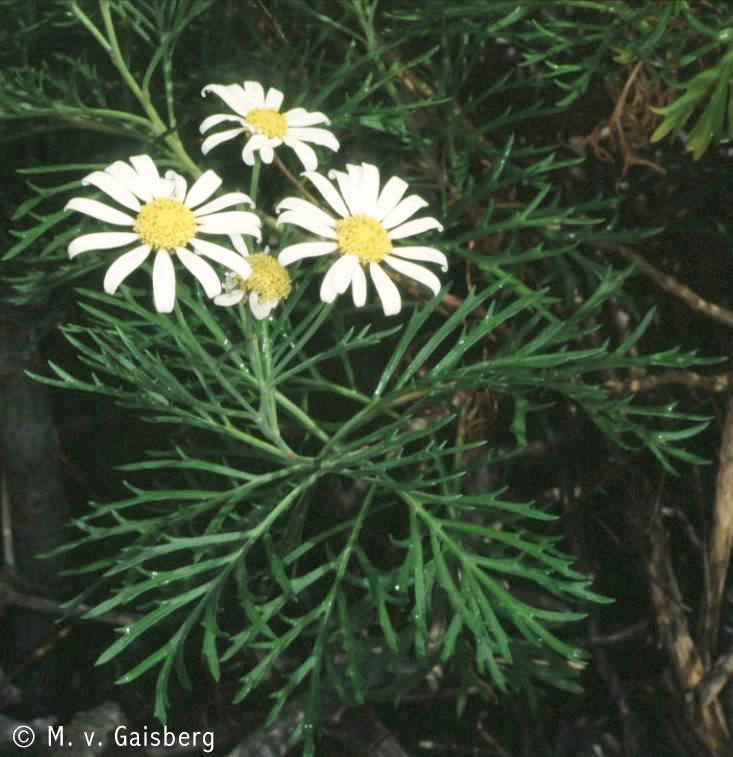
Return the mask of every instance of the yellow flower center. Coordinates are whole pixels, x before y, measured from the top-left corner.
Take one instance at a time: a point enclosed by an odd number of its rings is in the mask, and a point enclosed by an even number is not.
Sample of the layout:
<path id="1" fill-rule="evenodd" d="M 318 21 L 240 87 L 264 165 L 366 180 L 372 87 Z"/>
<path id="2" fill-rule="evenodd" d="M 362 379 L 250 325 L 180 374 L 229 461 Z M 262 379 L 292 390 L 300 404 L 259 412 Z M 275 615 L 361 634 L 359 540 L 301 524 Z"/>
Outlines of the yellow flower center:
<path id="1" fill-rule="evenodd" d="M 252 109 L 247 113 L 245 121 L 257 131 L 269 138 L 283 139 L 287 130 L 285 118 L 278 110 L 270 109 Z"/>
<path id="2" fill-rule="evenodd" d="M 251 274 L 247 280 L 243 282 L 243 288 L 256 293 L 261 304 L 274 299 L 285 300 L 291 292 L 291 281 L 287 271 L 275 258 L 267 254 L 259 253 L 247 256 L 247 260 L 252 270 Z"/>
<path id="3" fill-rule="evenodd" d="M 178 200 L 158 198 L 146 203 L 139 212 L 135 221 L 134 230 L 145 244 L 149 245 L 154 249 L 171 249 L 184 246 L 194 237 L 196 230 L 196 224 L 193 212 Z"/>
<path id="4" fill-rule="evenodd" d="M 342 254 L 355 254 L 363 265 L 383 260 L 392 250 L 392 245 L 386 230 L 376 219 L 363 214 L 360 214 L 338 221 L 336 225 L 338 250 Z"/>

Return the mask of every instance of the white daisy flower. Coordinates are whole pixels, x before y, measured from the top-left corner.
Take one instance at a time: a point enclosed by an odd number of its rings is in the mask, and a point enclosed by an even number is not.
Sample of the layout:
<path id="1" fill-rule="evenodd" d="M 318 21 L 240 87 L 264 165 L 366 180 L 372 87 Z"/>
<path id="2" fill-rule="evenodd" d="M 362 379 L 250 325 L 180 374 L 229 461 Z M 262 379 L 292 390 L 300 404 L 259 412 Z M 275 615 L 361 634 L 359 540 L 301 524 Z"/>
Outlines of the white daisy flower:
<path id="1" fill-rule="evenodd" d="M 134 248 L 120 255 L 108 269 L 104 281 L 104 290 L 113 295 L 121 283 L 148 258 L 151 252 L 155 252 L 152 276 L 155 308 L 159 312 L 172 312 L 175 302 L 175 274 L 173 258 L 177 258 L 198 280 L 209 298 L 221 293 L 220 277 L 204 258 L 209 258 L 245 278 L 250 275 L 250 267 L 242 255 L 211 241 L 201 239 L 200 235 L 226 235 L 237 250 L 246 251 L 242 234 L 261 239 L 261 222 L 253 212 L 233 210 L 217 212 L 241 204 L 254 205 L 248 196 L 240 192 L 227 193 L 207 202 L 223 182 L 215 172 L 206 170 L 188 189 L 186 179 L 172 171 L 167 171 L 163 179 L 150 156 L 140 155 L 129 158 L 129 164 L 119 160 L 102 171 L 96 171 L 83 178 L 82 184 L 96 187 L 133 213 L 129 214 L 93 199 L 75 198 L 67 203 L 66 209 L 80 212 L 115 226 L 126 227 L 130 230 L 85 234 L 72 241 L 67 249 L 71 258 L 88 251 L 112 249 L 134 244 Z"/>
<path id="2" fill-rule="evenodd" d="M 202 152 L 206 154 L 219 144 L 244 134 L 246 141 L 242 153 L 244 163 L 251 166 L 255 161 L 255 153 L 259 151 L 263 163 L 272 163 L 275 149 L 283 143 L 293 149 L 307 171 L 313 171 L 317 168 L 318 162 L 315 152 L 307 143 L 320 145 L 338 152 L 339 142 L 331 132 L 322 128 L 311 128 L 317 124 L 330 124 L 329 120 L 323 113 L 307 111 L 300 107 L 281 113 L 280 110 L 284 95 L 279 90 L 271 88 L 265 93 L 261 84 L 253 81 L 245 81 L 243 87 L 236 84 L 229 85 L 211 84 L 203 88 L 202 95 L 212 92 L 221 98 L 236 114 L 216 114 L 205 119 L 199 128 L 202 134 L 214 127 L 227 122 L 237 123 L 236 128 L 230 128 L 207 137 L 202 144 Z"/>
<path id="3" fill-rule="evenodd" d="M 233 272 L 227 274 L 223 284 L 224 292 L 214 298 L 215 304 L 223 306 L 233 306 L 247 298 L 252 314 L 259 320 L 265 319 L 280 302 L 288 297 L 291 291 L 291 281 L 287 270 L 278 263 L 277 259 L 266 252 L 250 254 L 245 251 L 244 255 L 251 269 L 250 277 L 244 278 Z"/>
<path id="4" fill-rule="evenodd" d="M 402 199 L 409 184 L 397 177 L 390 178 L 380 192 L 379 170 L 372 164 L 363 163 L 359 165 L 347 165 L 347 172 L 331 171 L 328 177 L 336 179 L 338 190 L 326 177 L 314 172 L 304 173 L 331 208 L 341 218 L 336 219 L 312 203 L 296 197 L 288 197 L 278 204 L 278 224 L 291 223 L 324 238 L 328 241 L 298 243 L 285 248 L 279 253 L 278 260 L 284 267 L 302 258 L 321 256 L 334 253 L 338 256 L 323 278 L 320 295 L 323 302 L 331 302 L 351 286 L 354 304 L 358 307 L 365 305 L 367 284 L 364 269 L 368 269 L 386 315 L 397 314 L 401 308 L 401 298 L 397 287 L 380 265 L 384 263 L 399 273 L 417 280 L 436 294 L 441 286 L 438 276 L 414 261 L 437 262 L 445 272 L 448 266 L 445 254 L 434 248 L 422 246 L 393 246 L 393 242 L 433 229 L 442 231 L 443 227 L 435 218 L 425 217 L 407 220 L 428 203 L 415 194 Z"/>

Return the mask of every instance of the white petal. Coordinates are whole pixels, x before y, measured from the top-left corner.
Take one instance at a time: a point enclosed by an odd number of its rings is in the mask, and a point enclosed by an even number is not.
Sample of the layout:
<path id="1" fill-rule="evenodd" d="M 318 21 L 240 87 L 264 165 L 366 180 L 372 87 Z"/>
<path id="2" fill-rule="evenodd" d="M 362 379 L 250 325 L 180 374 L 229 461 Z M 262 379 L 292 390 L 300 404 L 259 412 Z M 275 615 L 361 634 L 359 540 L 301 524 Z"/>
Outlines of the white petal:
<path id="1" fill-rule="evenodd" d="M 222 123 L 231 122 L 235 122 L 241 125 L 242 121 L 242 117 L 228 114 L 216 114 L 206 118 L 200 125 L 199 129 L 202 134 L 208 130 Z"/>
<path id="2" fill-rule="evenodd" d="M 130 157 L 130 162 L 146 188 L 151 192 L 153 196 L 158 196 L 161 190 L 160 177 L 157 167 L 151 157 L 147 155 L 139 155 Z"/>
<path id="3" fill-rule="evenodd" d="M 398 290 L 395 284 L 383 270 L 375 263 L 370 263 L 369 269 L 371 277 L 381 301 L 385 315 L 394 315 L 400 312 L 401 306 L 401 298 Z"/>
<path id="4" fill-rule="evenodd" d="M 438 293 L 441 287 L 441 283 L 437 276 L 431 271 L 423 266 L 414 263 L 409 261 L 390 256 L 386 256 L 383 261 L 396 271 L 421 283 L 429 288 L 434 294 Z"/>
<path id="5" fill-rule="evenodd" d="M 251 166 L 255 164 L 254 154 L 267 142 L 267 138 L 263 135 L 259 134 L 254 134 L 246 143 L 242 151 L 242 159 L 245 164 Z"/>
<path id="6" fill-rule="evenodd" d="M 404 238 L 425 232 L 429 230 L 435 229 L 439 231 L 443 231 L 443 227 L 435 218 L 429 217 L 425 217 L 410 221 L 394 228 L 388 232 L 388 237 L 392 240 Z"/>
<path id="7" fill-rule="evenodd" d="M 274 158 L 274 152 L 272 142 L 272 140 L 267 139 L 264 144 L 260 147 L 260 152 L 261 158 L 263 163 L 268 164 L 272 163 Z"/>
<path id="8" fill-rule="evenodd" d="M 375 217 L 380 220 L 394 209 L 401 199 L 408 187 L 407 182 L 395 176 L 390 178 L 382 189 L 377 202 Z"/>
<path id="9" fill-rule="evenodd" d="M 151 190 L 145 186 L 137 172 L 129 165 L 122 161 L 116 161 L 105 169 L 105 171 L 122 183 L 126 189 L 147 203 L 153 199 L 153 194 Z"/>
<path id="10" fill-rule="evenodd" d="M 79 254 L 87 251 L 109 249 L 120 247 L 133 242 L 139 241 L 138 235 L 131 232 L 102 232 L 83 235 L 75 239 L 69 244 L 68 251 L 69 256 L 72 258 Z"/>
<path id="11" fill-rule="evenodd" d="M 273 308 L 278 304 L 279 300 L 276 299 L 268 301 L 264 303 L 260 303 L 256 292 L 251 292 L 249 298 L 249 304 L 252 312 L 256 319 L 261 320 L 269 316 Z"/>
<path id="12" fill-rule="evenodd" d="M 156 254 L 153 267 L 153 287 L 154 301 L 157 312 L 165 313 L 169 313 L 173 311 L 175 303 L 175 290 L 176 286 L 175 277 L 175 270 L 169 254 L 164 250 L 160 249 Z"/>
<path id="13" fill-rule="evenodd" d="M 330 170 L 328 176 L 332 179 L 336 178 L 340 193 L 349 210 L 348 215 L 357 215 L 359 206 L 358 198 L 354 196 L 352 189 L 350 178 L 346 173 L 334 170 Z"/>
<path id="14" fill-rule="evenodd" d="M 438 263 L 444 272 L 448 270 L 448 263 L 445 253 L 433 248 L 418 246 L 407 246 L 403 247 L 394 247 L 390 255 L 414 261 L 422 261 Z"/>
<path id="15" fill-rule="evenodd" d="M 361 195 L 362 185 L 362 179 L 363 169 L 362 165 L 347 164 L 348 181 L 350 186 L 350 192 L 353 199 L 353 205 L 354 213 L 361 213 L 365 212 L 362 194 Z"/>
<path id="16" fill-rule="evenodd" d="M 370 216 L 375 217 L 379 188 L 380 177 L 378 168 L 372 164 L 363 163 L 362 166 L 360 191 L 362 211 Z"/>
<path id="17" fill-rule="evenodd" d="M 333 302 L 336 296 L 345 292 L 348 288 L 352 280 L 355 269 L 361 267 L 356 256 L 350 255 L 345 255 L 340 257 L 328 270 L 323 280 L 320 291 L 320 297 L 325 302 Z"/>
<path id="18" fill-rule="evenodd" d="M 220 236 L 225 235 L 231 238 L 234 234 L 245 234 L 254 238 L 259 242 L 261 241 L 261 228 L 259 224 L 242 222 L 213 222 L 209 224 L 202 224 L 197 227 L 197 234 Z M 236 249 L 238 245 L 232 245 Z"/>
<path id="19" fill-rule="evenodd" d="M 213 200 L 198 208 L 194 212 L 194 217 L 198 217 L 212 213 L 237 204 L 247 204 L 253 206 L 254 204 L 249 196 L 241 192 L 231 192 L 223 195 Z"/>
<path id="20" fill-rule="evenodd" d="M 195 208 L 206 200 L 218 189 L 223 180 L 212 170 L 207 170 L 199 177 L 191 187 L 185 199 L 185 205 L 191 209 Z"/>
<path id="21" fill-rule="evenodd" d="M 286 211 L 279 215 L 277 221 L 278 225 L 285 223 L 290 223 L 305 229 L 313 233 L 328 239 L 336 239 L 337 235 L 335 229 L 321 222 L 316 218 L 306 213 L 293 211 Z"/>
<path id="22" fill-rule="evenodd" d="M 232 306 L 241 302 L 244 297 L 244 293 L 241 289 L 236 291 L 226 292 L 214 297 L 214 304 L 222 306 Z"/>
<path id="23" fill-rule="evenodd" d="M 111 264 L 106 273 L 104 280 L 104 289 L 109 294 L 114 294 L 119 286 L 124 280 L 129 275 L 141 265 L 146 259 L 151 251 L 149 245 L 143 245 L 123 254 Z"/>
<path id="24" fill-rule="evenodd" d="M 261 239 L 261 223 L 259 218 L 253 213 L 246 211 L 226 211 L 197 218 L 197 233 L 214 234 L 248 234 L 257 238 Z"/>
<path id="25" fill-rule="evenodd" d="M 338 151 L 340 146 L 339 142 L 333 134 L 329 131 L 324 129 L 316 128 L 293 127 L 288 129 L 287 135 L 301 141 L 324 146 L 334 151 Z"/>
<path id="26" fill-rule="evenodd" d="M 326 273 L 322 281 L 319 294 L 321 299 L 323 302 L 330 303 L 334 301 L 337 295 L 336 289 L 334 285 L 334 270 L 340 261 L 340 259 L 333 263 Z"/>
<path id="27" fill-rule="evenodd" d="M 315 171 L 318 165 L 318 159 L 313 149 L 303 142 L 287 134 L 284 139 L 284 143 L 294 151 L 306 171 Z"/>
<path id="28" fill-rule="evenodd" d="M 344 218 L 350 215 L 345 203 L 334 186 L 327 178 L 316 172 L 304 172 L 303 174 L 316 188 L 322 196 L 338 215 Z"/>
<path id="29" fill-rule="evenodd" d="M 82 186 L 91 185 L 96 187 L 104 192 L 113 199 L 122 205 L 134 211 L 138 211 L 142 208 L 134 194 L 128 189 L 124 185 L 121 181 L 110 174 L 102 171 L 96 171 L 81 179 Z"/>
<path id="30" fill-rule="evenodd" d="M 291 210 L 304 213 L 310 215 L 315 219 L 328 226 L 335 228 L 336 221 L 326 213 L 311 202 L 295 197 L 287 197 L 280 202 L 276 207 L 276 212 L 281 212 L 284 210 Z"/>
<path id="31" fill-rule="evenodd" d="M 264 91 L 262 86 L 259 82 L 251 81 L 244 81 L 244 90 L 251 103 L 252 103 L 254 108 L 263 108 L 265 99 Z"/>
<path id="32" fill-rule="evenodd" d="M 223 265 L 229 269 L 240 275 L 243 279 L 247 279 L 251 273 L 251 268 L 245 257 L 217 244 L 207 241 L 194 238 L 189 242 L 196 252 Z"/>
<path id="33" fill-rule="evenodd" d="M 366 278 L 363 267 L 359 264 L 353 271 L 352 278 L 352 294 L 354 305 L 357 307 L 362 307 L 366 303 L 367 285 Z"/>
<path id="34" fill-rule="evenodd" d="M 243 236 L 240 234 L 230 234 L 228 236 L 232 245 L 237 252 L 244 256 L 248 256 L 249 252 Z"/>
<path id="35" fill-rule="evenodd" d="M 330 120 L 322 112 L 310 112 L 300 107 L 289 110 L 285 113 L 286 125 L 296 127 L 305 127 L 323 123 L 329 126 Z"/>
<path id="36" fill-rule="evenodd" d="M 205 96 L 208 92 L 212 92 L 222 99 L 231 109 L 243 117 L 249 108 L 249 103 L 241 86 L 236 84 L 226 85 L 211 84 L 206 86 L 202 90 L 202 96 Z"/>
<path id="37" fill-rule="evenodd" d="M 185 198 L 187 189 L 187 182 L 185 178 L 179 174 L 171 170 L 168 170 L 165 175 L 166 180 L 171 181 L 174 187 L 173 194 L 174 199 L 178 200 L 182 203 Z"/>
<path id="38" fill-rule="evenodd" d="M 245 131 L 243 127 L 238 127 L 238 128 L 227 130 L 211 135 L 205 139 L 201 146 L 201 150 L 204 155 L 208 154 L 213 148 L 224 142 L 234 138 Z"/>
<path id="39" fill-rule="evenodd" d="M 189 251 L 182 247 L 178 247 L 176 251 L 181 262 L 196 278 L 201 284 L 207 296 L 211 298 L 221 293 L 221 284 L 218 275 L 210 265 L 201 257 Z"/>
<path id="40" fill-rule="evenodd" d="M 176 191 L 176 185 L 174 179 L 165 178 L 161 178 L 159 182 L 160 186 L 158 197 L 168 199 L 175 199 Z"/>
<path id="41" fill-rule="evenodd" d="M 65 206 L 64 210 L 75 210 L 99 220 L 115 225 L 132 227 L 135 223 L 135 219 L 130 216 L 107 205 L 98 201 L 86 198 L 73 198 Z"/>
<path id="42" fill-rule="evenodd" d="M 277 258 L 278 262 L 285 267 L 300 259 L 322 256 L 335 251 L 337 247 L 336 243 L 328 242 L 307 242 L 288 246 L 281 250 Z"/>
<path id="43" fill-rule="evenodd" d="M 393 228 L 401 224 L 413 215 L 419 210 L 429 205 L 424 199 L 416 195 L 411 195 L 404 199 L 389 213 L 381 220 L 382 225 L 387 229 Z"/>
<path id="44" fill-rule="evenodd" d="M 344 254 L 333 267 L 333 285 L 339 295 L 344 293 L 349 287 L 353 278 L 355 269 L 361 268 L 358 258 L 354 255 Z"/>
<path id="45" fill-rule="evenodd" d="M 197 234 L 210 235 L 226 235 L 230 237 L 235 234 L 245 234 L 254 238 L 259 242 L 261 241 L 261 228 L 258 222 L 249 222 L 244 220 L 227 222 L 221 221 L 212 221 L 211 223 L 201 224 L 197 227 Z"/>
<path id="46" fill-rule="evenodd" d="M 279 111 L 284 98 L 283 92 L 271 87 L 268 91 L 263 104 L 264 108 Z"/>

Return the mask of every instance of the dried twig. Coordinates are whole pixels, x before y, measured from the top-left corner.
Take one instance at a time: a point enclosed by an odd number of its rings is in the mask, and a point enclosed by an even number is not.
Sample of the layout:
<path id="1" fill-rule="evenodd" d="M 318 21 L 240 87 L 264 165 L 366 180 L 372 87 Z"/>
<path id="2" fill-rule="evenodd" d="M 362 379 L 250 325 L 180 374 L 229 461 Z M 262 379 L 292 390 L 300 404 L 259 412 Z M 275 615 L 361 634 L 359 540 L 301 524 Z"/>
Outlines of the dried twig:
<path id="1" fill-rule="evenodd" d="M 712 319 L 729 326 L 733 327 L 733 312 L 713 303 L 707 301 L 691 289 L 674 277 L 659 270 L 646 261 L 641 255 L 625 245 L 595 242 L 595 246 L 599 249 L 616 254 L 635 264 L 639 271 L 656 283 L 659 287 L 686 303 L 692 309 Z"/>
<path id="2" fill-rule="evenodd" d="M 228 753 L 227 757 L 284 757 L 296 744 L 292 740 L 292 735 L 305 716 L 307 707 L 306 695 L 301 695 L 290 699 L 281 710 L 273 722 L 257 729 L 249 735 Z M 322 700 L 322 708 L 324 712 L 336 710 L 335 701 L 332 696 L 325 696 L 325 701 Z"/>
<path id="3" fill-rule="evenodd" d="M 3 558 L 5 567 L 11 571 L 15 571 L 15 563 L 12 528 L 12 519 L 7 480 L 7 476 L 4 467 L 0 466 L 0 521 L 2 533 Z"/>
<path id="4" fill-rule="evenodd" d="M 0 611 L 4 606 L 11 605 L 21 607 L 45 614 L 73 618 L 82 616 L 92 609 L 89 605 L 81 604 L 72 609 L 68 609 L 51 600 L 17 591 L 6 583 L 0 580 Z M 124 613 L 109 612 L 93 617 L 94 621 L 117 626 L 125 626 L 133 624 L 140 616 Z"/>
<path id="5" fill-rule="evenodd" d="M 484 724 L 484 719 L 488 713 L 484 711 L 479 716 L 477 723 L 477 730 L 483 741 L 485 741 L 494 754 L 495 753 L 497 757 L 513 757 L 513 755 L 500 744 L 497 740 L 486 728 Z"/>
<path id="6" fill-rule="evenodd" d="M 613 669 L 603 648 L 592 643 L 593 656 L 597 670 L 606 683 L 609 692 L 617 707 L 622 726 L 625 755 L 639 755 L 640 743 L 638 732 L 638 726 L 634 713 L 629 705 L 628 698 L 618 675 Z M 594 612 L 590 619 L 591 638 L 598 635 L 598 622 Z"/>
<path id="7" fill-rule="evenodd" d="M 718 472 L 713 517 L 708 549 L 708 578 L 703 599 L 703 609 L 701 617 L 700 644 L 702 653 L 708 663 L 714 658 L 717 647 L 719 628 L 720 611 L 733 541 L 733 395 L 729 400 L 724 421 L 720 452 L 720 466 Z"/>
<path id="8" fill-rule="evenodd" d="M 698 689 L 700 704 L 705 707 L 716 698 L 728 682 L 733 676 L 733 650 L 719 658 L 713 667 L 700 684 Z"/>
<path id="9" fill-rule="evenodd" d="M 577 645 L 589 644 L 596 647 L 610 646 L 628 641 L 644 633 L 650 625 L 646 619 L 642 619 L 630 625 L 613 632 L 606 634 L 600 634 L 592 629 L 590 635 L 575 639 Z"/>
<path id="10" fill-rule="evenodd" d="M 661 512 L 657 508 L 649 520 L 649 548 L 646 555 L 646 563 L 652 604 L 654 608 L 660 641 L 670 658 L 679 690 L 684 692 L 696 689 L 705 677 L 705 663 L 690 633 L 685 612 L 681 600 L 681 595 L 670 557 L 665 527 Z M 687 715 L 696 735 L 714 755 L 729 754 L 731 746 L 727 727 L 720 703 L 716 698 L 705 705 L 694 699 L 685 700 Z"/>
<path id="11" fill-rule="evenodd" d="M 733 387 L 733 370 L 708 376 L 695 373 L 691 371 L 675 370 L 668 370 L 656 374 L 635 378 L 625 381 L 612 380 L 605 382 L 604 388 L 612 394 L 625 394 L 651 390 L 659 386 L 673 384 L 683 385 L 691 389 L 702 390 L 715 393 L 724 393 Z"/>
<path id="12" fill-rule="evenodd" d="M 402 748 L 397 739 L 377 717 L 372 712 L 361 709 L 347 715 L 338 722 L 338 729 L 333 728 L 329 732 L 331 736 L 339 741 L 347 747 L 350 753 L 367 757 L 409 757 Z"/>
<path id="13" fill-rule="evenodd" d="M 274 162 L 276 166 L 287 180 L 312 203 L 319 205 L 319 203 L 315 196 L 308 190 L 302 181 L 298 180 L 276 154 L 274 157 Z"/>

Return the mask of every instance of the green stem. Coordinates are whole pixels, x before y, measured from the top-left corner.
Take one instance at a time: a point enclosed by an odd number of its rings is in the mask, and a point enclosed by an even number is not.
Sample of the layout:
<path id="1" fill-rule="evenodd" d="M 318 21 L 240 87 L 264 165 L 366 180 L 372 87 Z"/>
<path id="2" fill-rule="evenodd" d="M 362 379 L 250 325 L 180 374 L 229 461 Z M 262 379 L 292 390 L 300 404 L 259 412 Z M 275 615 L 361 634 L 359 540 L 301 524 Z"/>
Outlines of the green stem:
<path id="1" fill-rule="evenodd" d="M 148 92 L 141 88 L 131 73 L 125 61 L 118 43 L 110 8 L 110 0 L 100 0 L 100 8 L 106 34 L 106 39 L 82 11 L 74 4 L 71 9 L 79 19 L 95 37 L 109 54 L 113 63 L 122 78 L 138 101 L 149 120 L 155 134 L 161 137 L 183 166 L 195 177 L 201 175 L 202 171 L 187 153 L 178 135 L 173 133 L 169 133 L 169 128 L 163 121 L 152 103 Z"/>
<path id="2" fill-rule="evenodd" d="M 252 201 L 256 206 L 261 163 L 261 159 L 259 154 L 255 154 L 255 160 L 250 179 L 250 190 L 249 194 Z"/>
<path id="3" fill-rule="evenodd" d="M 257 381 L 260 393 L 260 405 L 257 419 L 260 431 L 292 459 L 299 457 L 283 439 L 280 432 L 277 414 L 277 405 L 274 384 L 272 380 L 272 360 L 268 326 L 266 321 L 256 321 L 247 312 L 240 302 L 239 309 L 240 315 L 244 323 L 252 323 L 253 327 L 248 342 L 248 350 L 252 366 L 252 371 Z"/>
<path id="4" fill-rule="evenodd" d="M 111 54 L 111 47 L 108 41 L 91 20 L 81 9 L 76 2 L 72 2 L 70 7 L 72 12 L 87 29 L 97 40 L 107 53 Z"/>
<path id="5" fill-rule="evenodd" d="M 277 155 L 274 155 L 274 162 L 276 166 L 287 180 L 304 196 L 311 202 L 319 206 L 319 200 L 305 187 L 304 183 L 300 181 L 294 176 Z"/>
<path id="6" fill-rule="evenodd" d="M 263 393 L 262 400 L 268 421 L 274 429 L 278 429 L 279 434 L 277 415 L 277 410 L 274 387 L 271 382 L 272 370 L 272 362 L 271 345 L 269 331 L 269 325 L 266 319 L 259 321 L 260 331 L 262 338 L 262 361 L 263 375 L 266 380 L 266 392 Z"/>
<path id="7" fill-rule="evenodd" d="M 275 391 L 275 400 L 287 412 L 294 418 L 300 422 L 303 427 L 323 442 L 328 442 L 330 438 L 328 434 L 324 431 L 296 404 L 280 392 Z"/>

